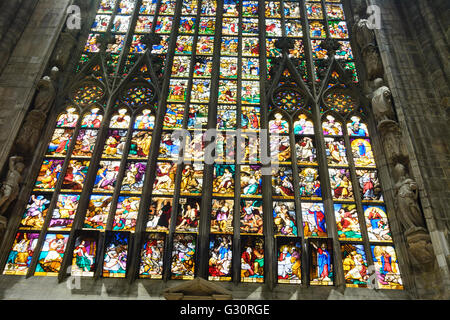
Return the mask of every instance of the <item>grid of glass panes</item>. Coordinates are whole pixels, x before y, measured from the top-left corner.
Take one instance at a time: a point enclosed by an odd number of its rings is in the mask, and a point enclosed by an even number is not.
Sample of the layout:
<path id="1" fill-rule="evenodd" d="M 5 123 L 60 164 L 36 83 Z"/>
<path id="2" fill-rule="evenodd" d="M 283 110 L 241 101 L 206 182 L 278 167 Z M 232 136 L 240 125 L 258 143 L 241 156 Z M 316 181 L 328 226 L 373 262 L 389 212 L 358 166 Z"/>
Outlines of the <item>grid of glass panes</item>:
<path id="1" fill-rule="evenodd" d="M 336 51 L 335 58 L 344 61 L 344 67 L 353 71 L 353 81 L 358 82 L 358 77 L 356 71 L 353 54 L 350 44 L 348 28 L 344 11 L 342 0 L 307 0 L 305 4 L 307 20 L 309 28 L 309 36 L 311 43 L 312 56 L 314 63 L 315 81 L 321 81 L 324 77 L 327 65 L 324 61 L 330 58 L 327 51 L 323 46 L 324 39 L 336 39 L 341 47 Z"/>
<path id="2" fill-rule="evenodd" d="M 123 96 L 113 105 L 101 151 L 93 150 L 102 120 L 103 109 L 95 103 L 103 97 L 104 89 L 94 83 L 79 89 L 72 99 L 77 107 L 68 107 L 59 117 L 32 194 L 3 273 L 10 274 L 27 274 L 34 250 L 40 250 L 40 256 L 35 258 L 35 275 L 58 275 L 89 167 L 96 172 L 81 229 L 96 232 L 83 233 L 74 240 L 72 274 L 92 276 L 97 262 L 98 231 L 105 232 L 102 274 L 106 277 L 125 277 L 127 269 L 127 255 L 130 233 L 135 233 L 147 166 L 155 165 L 156 177 L 151 191 L 152 196 L 145 227 L 146 237 L 140 250 L 139 277 L 162 278 L 164 250 L 169 239 L 172 247 L 169 271 L 173 279 L 193 279 L 195 268 L 196 255 L 204 163 L 201 153 L 210 100 L 214 59 L 220 59 L 218 66 L 217 128 L 220 133 L 216 141 L 208 264 L 208 279 L 227 281 L 232 279 L 232 257 L 241 259 L 239 274 L 242 282 L 260 282 L 264 280 L 264 256 L 261 169 L 252 133 L 260 128 L 260 92 L 259 29 L 265 29 L 268 75 L 274 58 L 282 55 L 274 43 L 285 36 L 294 40 L 294 48 L 288 51 L 304 81 L 308 79 L 303 42 L 309 39 L 317 81 L 327 52 L 321 46 L 325 38 L 337 39 L 340 45 L 335 58 L 346 60 L 345 67 L 355 70 L 342 3 L 338 0 L 284 1 L 219 1 L 223 8 L 218 8 L 215 0 L 192 1 L 148 0 L 102 0 L 78 65 L 77 72 L 98 52 L 106 50 L 106 74 L 127 76 L 146 48 L 144 36 L 154 33 L 161 36 L 160 43 L 153 43 L 152 53 L 173 58 L 164 119 L 161 124 L 163 130 L 156 164 L 147 163 L 155 120 L 155 108 L 141 99 L 152 91 L 146 85 L 129 88 L 128 96 Z M 323 131 L 329 177 L 346 284 L 350 286 L 366 286 L 365 271 L 369 262 L 375 264 L 380 288 L 402 288 L 396 257 L 366 125 L 357 114 L 346 120 L 327 112 L 323 117 Z M 327 231 L 318 167 L 319 157 L 316 153 L 314 125 L 308 112 L 296 113 L 291 120 L 282 112 L 274 112 L 269 123 L 270 133 L 278 136 L 276 144 L 271 138 L 271 150 L 277 152 L 272 180 L 273 225 L 276 239 L 278 283 L 301 283 L 300 236 L 309 239 L 310 265 L 309 284 L 333 285 L 332 248 Z M 244 162 L 236 164 L 236 143 L 242 143 L 232 136 L 240 128 L 244 133 Z M 326 100 L 328 109 L 347 112 L 340 103 L 347 97 L 336 95 Z M 135 71 L 147 81 L 151 81 L 147 65 L 143 64 Z M 175 134 L 177 129 L 187 129 L 188 136 L 183 147 Z M 232 252 L 235 233 L 242 235 L 240 252 Z M 100 65 L 93 65 L 92 72 L 98 80 L 104 81 Z M 170 35 L 177 37 L 174 52 L 168 52 Z M 214 41 L 220 41 L 220 56 L 215 58 Z M 94 165 L 89 159 L 97 153 L 101 159 Z M 265 14 L 264 26 L 260 26 L 259 11 Z M 174 163 L 181 154 L 185 161 L 181 166 Z M 294 185 L 294 174 L 298 177 L 299 185 Z M 218 11 L 222 19 L 216 22 Z M 302 10 L 307 15 L 301 20 Z"/>
<path id="3" fill-rule="evenodd" d="M 301 15 L 301 2 L 295 1 L 265 1 L 265 24 L 266 46 L 266 51 L 268 71 L 268 77 L 269 77 L 275 63 L 274 58 L 281 57 L 282 53 L 281 49 L 276 47 L 276 42 L 284 36 L 291 40 L 293 47 L 288 51 L 289 58 L 293 59 L 294 64 L 304 81 L 308 81 L 307 63 L 305 59 L 304 36 Z"/>
<path id="4" fill-rule="evenodd" d="M 336 114 L 324 114 L 322 125 L 327 153 L 327 161 L 334 205 L 334 214 L 343 263 L 344 276 L 346 285 L 352 287 L 368 287 L 368 268 L 369 262 L 373 263 L 377 277 L 377 287 L 388 289 L 402 289 L 403 285 L 399 269 L 388 218 L 377 170 L 368 127 L 362 117 L 356 114 L 351 114 L 344 120 Z M 370 249 L 366 247 L 369 242 Z"/>
<path id="5" fill-rule="evenodd" d="M 173 196 L 173 210 L 175 214 L 169 224 L 169 238 L 172 244 L 169 271 L 172 279 L 193 279 L 196 269 L 197 242 L 200 219 L 200 211 L 204 165 L 202 141 L 209 101 L 211 82 L 211 57 L 213 53 L 214 37 L 210 35 L 212 31 L 201 26 L 206 17 L 214 21 L 215 10 L 210 9 L 206 15 L 204 9 L 199 5 L 199 1 L 183 1 L 178 25 L 174 26 L 177 35 L 167 100 L 167 108 L 164 119 L 155 179 L 152 195 L 152 207 L 162 202 L 169 203 L 169 198 L 159 198 L 163 195 Z M 179 139 L 177 130 L 183 130 L 183 139 Z M 178 164 L 174 162 L 180 155 L 184 160 Z"/>
<path id="6" fill-rule="evenodd" d="M 37 178 L 34 184 L 33 191 L 20 223 L 19 230 L 16 236 L 11 253 L 4 270 L 4 274 L 14 274 L 25 275 L 29 272 L 35 248 L 40 249 L 34 272 L 35 275 L 57 275 L 60 269 L 62 260 L 78 206 L 81 193 L 84 189 L 85 182 L 98 133 L 103 117 L 103 109 L 99 106 L 86 107 L 95 102 L 96 94 L 102 92 L 100 87 L 87 93 L 82 86 L 73 99 L 79 103 L 79 107 L 75 106 L 69 106 L 57 117 L 56 126 L 49 143 Z"/>

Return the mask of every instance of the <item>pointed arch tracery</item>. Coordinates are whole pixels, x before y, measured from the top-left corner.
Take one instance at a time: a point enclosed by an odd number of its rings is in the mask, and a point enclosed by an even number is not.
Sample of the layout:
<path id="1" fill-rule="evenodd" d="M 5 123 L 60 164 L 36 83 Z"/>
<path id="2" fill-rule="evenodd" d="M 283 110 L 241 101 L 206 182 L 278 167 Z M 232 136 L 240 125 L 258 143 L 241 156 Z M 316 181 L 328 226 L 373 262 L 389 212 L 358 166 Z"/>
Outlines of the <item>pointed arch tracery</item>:
<path id="1" fill-rule="evenodd" d="M 264 282 L 317 285 L 367 286 L 368 274 L 356 275 L 349 267 L 352 261 L 366 268 L 371 265 L 379 266 L 385 257 L 396 258 L 369 128 L 370 115 L 357 87 L 358 80 L 342 0 L 270 1 L 200 0 L 196 1 L 142 0 L 102 0 L 75 73 L 73 84 L 65 91 L 68 101 L 60 111 L 13 246 L 24 242 L 28 247 L 28 261 L 22 264 L 8 258 L 4 272 L 9 274 L 62 275 L 70 265 L 73 275 L 165 279 L 192 279 L 196 274 L 220 281 Z M 251 148 L 252 135 L 263 127 L 268 127 L 272 176 L 263 183 L 261 156 Z M 378 288 L 403 288 L 396 261 L 389 277 L 381 269 Z M 214 142 L 216 158 L 212 166 L 205 162 L 205 148 L 209 145 L 202 139 L 209 127 L 220 132 Z M 242 142 L 226 137 L 239 129 L 245 134 Z M 112 252 L 121 255 L 121 264 L 116 270 L 112 267 Z M 244 144 L 243 163 L 237 162 L 236 145 Z M 187 138 L 181 141 L 175 133 L 182 128 L 187 132 Z M 287 263 L 288 252 L 293 262 Z"/>

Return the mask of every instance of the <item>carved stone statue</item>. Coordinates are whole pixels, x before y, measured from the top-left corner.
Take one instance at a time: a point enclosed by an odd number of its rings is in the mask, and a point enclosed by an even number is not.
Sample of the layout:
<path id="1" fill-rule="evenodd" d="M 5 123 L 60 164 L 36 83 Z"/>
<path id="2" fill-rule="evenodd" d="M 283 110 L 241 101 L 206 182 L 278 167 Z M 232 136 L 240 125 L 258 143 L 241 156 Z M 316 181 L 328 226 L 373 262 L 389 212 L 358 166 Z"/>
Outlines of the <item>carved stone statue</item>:
<path id="1" fill-rule="evenodd" d="M 394 168 L 395 181 L 396 181 L 395 187 L 398 207 L 399 220 L 406 232 L 418 228 L 422 228 L 426 229 L 426 227 L 421 210 L 418 204 L 418 188 L 416 182 L 407 175 L 405 166 L 399 163 Z"/>
<path id="2" fill-rule="evenodd" d="M 409 160 L 409 156 L 408 151 L 404 142 L 400 127 L 395 121 L 389 120 L 384 120 L 378 125 L 378 129 L 381 135 L 382 140 L 385 153 L 388 160 L 391 165 L 394 165 L 398 163 L 402 163 L 406 164 Z"/>
<path id="3" fill-rule="evenodd" d="M 38 82 L 37 87 L 38 92 L 35 99 L 34 105 L 34 109 L 41 111 L 46 114 L 50 108 L 56 96 L 56 90 L 54 81 L 57 76 L 58 68 L 54 67 L 51 72 L 51 77 L 47 76 L 44 77 Z"/>
<path id="4" fill-rule="evenodd" d="M 56 95 L 55 81 L 60 70 L 57 67 L 52 68 L 50 77 L 46 76 L 38 82 L 37 87 L 38 92 L 34 101 L 34 108 L 26 117 L 15 143 L 16 151 L 23 155 L 33 154 L 32 153 L 40 138 L 41 132 L 47 118 L 47 114 L 55 99 Z"/>
<path id="5" fill-rule="evenodd" d="M 32 110 L 27 116 L 24 124 L 17 138 L 15 143 L 16 151 L 23 155 L 32 154 L 40 138 L 41 132 L 46 120 L 46 114 L 38 110 Z"/>
<path id="6" fill-rule="evenodd" d="M 375 44 L 375 35 L 372 29 L 371 30 L 371 25 L 369 21 L 366 19 L 360 19 L 360 20 L 356 22 L 353 29 L 353 33 L 356 41 L 358 45 L 361 50 L 365 48 L 367 46 L 371 44 Z"/>
<path id="7" fill-rule="evenodd" d="M 60 68 L 58 69 L 64 70 L 71 56 L 72 52 L 75 47 L 77 43 L 76 38 L 71 34 L 74 32 L 65 31 L 61 35 L 58 41 L 58 44 L 53 53 L 52 59 L 52 63 Z"/>
<path id="8" fill-rule="evenodd" d="M 367 44 L 362 51 L 362 57 L 366 70 L 368 80 L 372 80 L 379 77 L 383 77 L 384 73 L 383 65 L 380 54 L 377 47 L 373 44 Z"/>
<path id="9" fill-rule="evenodd" d="M 7 176 L 5 180 L 2 184 L 0 191 L 0 214 L 3 215 L 6 211 L 11 203 L 16 199 L 19 193 L 20 187 L 20 183 L 22 179 L 22 173 L 25 167 L 23 162 L 23 158 L 18 156 L 14 156 L 9 159 L 9 170 Z"/>
<path id="10" fill-rule="evenodd" d="M 372 107 L 374 116 L 378 124 L 379 123 L 384 120 L 395 120 L 395 115 L 394 110 L 392 102 L 392 95 L 390 89 L 383 84 L 383 79 L 377 78 L 374 82 L 374 84 L 377 89 L 374 91 L 372 99 Z"/>

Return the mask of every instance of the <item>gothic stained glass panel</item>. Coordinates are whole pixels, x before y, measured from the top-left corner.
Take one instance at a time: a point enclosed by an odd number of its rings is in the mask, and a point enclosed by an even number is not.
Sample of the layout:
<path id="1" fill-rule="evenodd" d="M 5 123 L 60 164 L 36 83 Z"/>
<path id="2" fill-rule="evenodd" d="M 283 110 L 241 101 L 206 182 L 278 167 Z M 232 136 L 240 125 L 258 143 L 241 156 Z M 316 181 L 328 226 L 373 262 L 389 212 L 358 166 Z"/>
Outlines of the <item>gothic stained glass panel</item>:
<path id="1" fill-rule="evenodd" d="M 196 236 L 193 234 L 175 234 L 174 238 L 172 254 L 171 265 L 171 269 L 172 279 L 183 279 L 185 280 L 194 278 L 195 264 L 196 242 Z"/>
<path id="2" fill-rule="evenodd" d="M 39 237 L 39 233 L 25 233 L 21 232 L 16 234 L 12 248 L 9 253 L 3 273 L 9 275 L 26 275 L 29 269 L 30 265 Z"/>
<path id="3" fill-rule="evenodd" d="M 44 160 L 40 169 L 39 174 L 36 180 L 35 185 L 35 189 L 33 190 L 40 191 L 54 191 L 55 186 L 57 181 L 60 176 L 62 168 L 64 161 L 60 160 L 48 159 L 50 160 Z"/>
<path id="4" fill-rule="evenodd" d="M 323 285 L 328 286 L 333 285 L 334 281 L 334 276 L 333 253 L 332 244 L 331 239 L 310 239 L 309 242 L 310 262 L 311 261 L 309 273 L 309 285 Z"/>
<path id="5" fill-rule="evenodd" d="M 177 219 L 176 228 L 176 232 L 196 232 L 198 231 L 200 215 L 200 202 L 201 202 L 199 198 L 180 198 L 179 201 L 179 215 Z"/>
<path id="6" fill-rule="evenodd" d="M 123 196 L 119 196 L 113 225 L 113 231 L 134 231 L 136 224 L 137 217 L 140 204 L 140 197 Z"/>
<path id="7" fill-rule="evenodd" d="M 347 288 L 348 287 L 367 287 L 367 283 L 369 279 L 368 266 L 365 250 L 363 245 L 346 243 L 341 245 L 341 250 L 343 262 L 344 275 Z"/>
<path id="8" fill-rule="evenodd" d="M 151 233 L 147 235 L 142 247 L 141 246 L 141 251 L 139 273 L 139 278 L 161 279 L 163 272 L 163 266 L 164 248 L 166 239 L 164 234 L 158 233 Z"/>
<path id="9" fill-rule="evenodd" d="M 301 255 L 302 251 L 301 240 L 298 238 L 291 238 L 277 237 L 277 267 L 278 283 L 297 284 L 301 284 Z"/>
<path id="10" fill-rule="evenodd" d="M 371 248 L 372 255 L 375 266 L 375 271 L 377 275 L 377 279 L 378 285 L 381 289 L 403 289 L 403 283 L 400 274 L 396 250 L 393 246 L 377 246 L 373 245 Z"/>
<path id="11" fill-rule="evenodd" d="M 92 277 L 94 274 L 96 265 L 98 242 L 98 237 L 94 234 L 90 234 L 86 233 L 78 236 L 75 241 L 75 246 L 73 252 L 71 275 L 74 276 Z"/>
<path id="12" fill-rule="evenodd" d="M 70 231 L 74 220 L 76 211 L 79 203 L 80 195 L 60 194 L 56 203 L 56 207 L 53 211 L 48 230 L 57 231 Z"/>
<path id="13" fill-rule="evenodd" d="M 382 202 L 383 200 L 382 190 L 378 176 L 378 170 L 356 170 L 356 175 L 360 186 L 360 190 L 361 198 L 363 202 Z"/>
<path id="14" fill-rule="evenodd" d="M 334 204 L 335 219 L 336 221 L 339 238 L 341 240 L 351 241 L 351 240 L 355 241 L 362 240 L 362 236 L 359 223 L 356 205 L 354 204 Z"/>
<path id="15" fill-rule="evenodd" d="M 47 150 L 47 156 L 61 157 L 65 157 L 71 142 L 72 134 L 73 136 L 74 130 L 72 129 L 56 129 L 52 137 Z"/>
<path id="16" fill-rule="evenodd" d="M 232 277 L 232 255 L 233 257 L 232 248 L 232 237 L 228 235 L 211 235 L 209 243 L 209 259 L 208 263 L 209 267 L 208 275 L 208 280 L 225 281 L 230 281 Z"/>
<path id="17" fill-rule="evenodd" d="M 322 203 L 308 203 L 304 202 L 302 205 L 302 211 L 304 234 L 305 237 L 327 237 L 327 228 L 325 212 L 324 207 Z"/>
<path id="18" fill-rule="evenodd" d="M 120 278 L 124 278 L 126 274 L 128 254 L 128 250 L 130 235 L 126 232 L 112 232 L 108 231 L 110 232 L 106 232 L 105 243 L 105 249 L 104 253 L 102 273 L 103 277 Z"/>
<path id="19" fill-rule="evenodd" d="M 168 226 L 169 228 L 173 204 L 173 198 L 153 198 L 151 202 L 149 212 L 149 216 L 146 227 L 146 231 L 150 232 L 151 231 L 159 231 L 168 232 Z"/>
<path id="20" fill-rule="evenodd" d="M 375 162 L 371 143 L 369 139 L 362 139 L 358 138 L 356 139 L 351 139 L 351 146 L 352 150 L 353 158 L 357 167 L 375 167 Z"/>
<path id="21" fill-rule="evenodd" d="M 299 168 L 299 185 L 300 195 L 302 199 L 307 200 L 320 200 L 322 197 L 322 192 L 320 179 L 319 174 L 319 169 L 310 167 L 306 167 L 304 168 Z"/>
<path id="22" fill-rule="evenodd" d="M 85 229 L 92 229 L 105 230 L 109 211 L 110 209 L 112 198 L 111 196 L 97 195 L 91 195 L 85 219 L 84 226 Z"/>
<path id="23" fill-rule="evenodd" d="M 296 220 L 296 216 L 295 203 L 293 202 L 280 202 L 276 201 L 278 202 L 273 202 L 273 215 L 275 231 L 275 235 L 286 236 L 298 236 L 298 232 Z"/>
<path id="24" fill-rule="evenodd" d="M 250 282 L 259 283 L 264 282 L 264 241 L 262 237 L 244 236 L 246 237 L 242 237 L 241 244 L 241 253 L 240 257 L 241 263 L 241 270 L 240 274 L 241 278 L 241 282 Z"/>
<path id="25" fill-rule="evenodd" d="M 68 234 L 47 234 L 42 248 L 40 254 L 38 258 L 38 263 L 35 271 L 35 275 L 42 276 L 56 276 L 60 269 L 64 254 L 68 239 Z"/>
<path id="26" fill-rule="evenodd" d="M 64 177 L 61 190 L 65 192 L 80 192 L 83 188 L 86 177 L 89 167 L 90 162 L 88 161 L 71 160 L 67 169 L 65 177 Z"/>
<path id="27" fill-rule="evenodd" d="M 385 207 L 378 205 L 374 205 L 370 206 L 363 206 L 364 213 L 368 234 L 371 241 L 385 242 L 386 241 L 391 242 L 392 238 L 387 216 Z"/>
<path id="28" fill-rule="evenodd" d="M 240 217 L 241 217 L 240 223 L 241 234 L 263 234 L 263 219 L 262 200 L 241 200 L 241 213 Z"/>
<path id="29" fill-rule="evenodd" d="M 41 195 L 33 194 L 30 198 L 24 214 L 23 215 L 19 227 L 22 230 L 41 230 L 44 224 L 44 220 L 48 212 L 50 203 L 51 197 L 47 195 Z"/>
<path id="30" fill-rule="evenodd" d="M 212 202 L 211 225 L 211 233 L 222 233 L 233 234 L 233 227 L 234 205 L 234 200 L 218 199 L 213 199 Z"/>

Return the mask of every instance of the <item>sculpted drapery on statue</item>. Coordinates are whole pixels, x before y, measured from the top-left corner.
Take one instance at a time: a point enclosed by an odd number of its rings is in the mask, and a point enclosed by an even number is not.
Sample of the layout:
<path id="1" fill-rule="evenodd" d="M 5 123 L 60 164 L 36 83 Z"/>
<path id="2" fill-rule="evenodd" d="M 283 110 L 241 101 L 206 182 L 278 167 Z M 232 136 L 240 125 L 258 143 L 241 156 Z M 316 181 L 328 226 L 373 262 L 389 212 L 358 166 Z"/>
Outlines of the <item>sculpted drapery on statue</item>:
<path id="1" fill-rule="evenodd" d="M 396 182 L 395 187 L 397 198 L 399 220 L 406 231 L 416 228 L 426 228 L 422 213 L 418 203 L 418 188 L 416 182 L 407 175 L 406 168 L 401 164 L 397 164 L 394 170 L 394 173 Z"/>
<path id="2" fill-rule="evenodd" d="M 39 140 L 41 132 L 46 120 L 48 112 L 54 102 L 56 95 L 56 91 L 55 82 L 59 72 L 58 68 L 54 67 L 51 72 L 51 76 L 45 76 L 37 83 L 37 94 L 34 101 L 34 107 L 32 111 L 30 111 L 26 118 L 23 126 L 16 140 L 15 146 L 17 151 L 24 156 L 32 153 Z"/>
<path id="3" fill-rule="evenodd" d="M 374 83 L 376 89 L 373 93 L 372 104 L 372 108 L 374 116 L 378 124 L 384 120 L 395 120 L 395 115 L 392 103 L 392 95 L 390 90 L 384 83 L 383 79 L 377 78 Z"/>
<path id="4" fill-rule="evenodd" d="M 23 158 L 18 156 L 14 156 L 9 159 L 9 170 L 6 178 L 3 182 L 0 191 L 0 215 L 3 215 L 6 211 L 11 203 L 16 199 L 19 193 L 20 189 L 20 183 L 22 179 L 22 173 L 25 167 L 23 162 Z"/>

